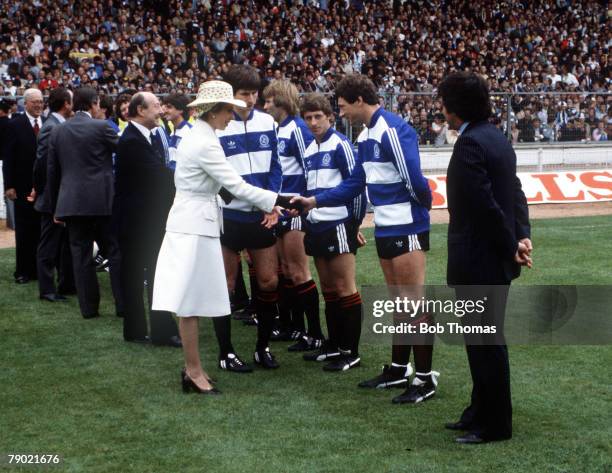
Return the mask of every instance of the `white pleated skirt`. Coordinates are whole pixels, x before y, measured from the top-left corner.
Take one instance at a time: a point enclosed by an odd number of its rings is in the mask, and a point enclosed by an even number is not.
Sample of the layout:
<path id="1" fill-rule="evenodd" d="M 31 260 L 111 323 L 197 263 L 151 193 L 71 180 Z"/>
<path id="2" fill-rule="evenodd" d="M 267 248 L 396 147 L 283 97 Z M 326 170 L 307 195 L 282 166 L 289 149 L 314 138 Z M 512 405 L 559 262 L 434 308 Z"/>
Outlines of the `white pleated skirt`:
<path id="1" fill-rule="evenodd" d="M 159 254 L 156 269 L 153 296 L 153 309 L 172 312 L 181 317 L 197 316 L 202 317 L 215 317 L 229 315 L 231 310 L 220 241 L 219 237 L 212 237 L 170 232 L 166 232 Z"/>

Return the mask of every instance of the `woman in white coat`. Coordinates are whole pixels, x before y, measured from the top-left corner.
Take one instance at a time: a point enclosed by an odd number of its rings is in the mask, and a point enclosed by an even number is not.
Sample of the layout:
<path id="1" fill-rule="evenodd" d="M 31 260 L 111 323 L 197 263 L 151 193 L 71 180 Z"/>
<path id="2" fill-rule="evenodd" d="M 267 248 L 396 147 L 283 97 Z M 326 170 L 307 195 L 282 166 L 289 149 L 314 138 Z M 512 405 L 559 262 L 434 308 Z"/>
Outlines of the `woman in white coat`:
<path id="1" fill-rule="evenodd" d="M 244 107 L 244 102 L 234 99 L 232 88 L 229 84 L 219 81 L 209 81 L 201 85 L 196 99 L 188 107 L 195 107 L 199 118 L 191 129 L 182 139 L 177 150 L 175 178 L 176 196 L 168 217 L 165 237 L 158 257 L 153 295 L 153 309 L 174 312 L 179 318 L 179 328 L 182 340 L 185 360 L 185 369 L 181 372 L 182 386 L 185 392 L 193 391 L 206 394 L 219 394 L 201 365 L 198 343 L 198 317 L 221 317 L 230 314 L 230 304 L 219 237 L 222 221 L 217 195 L 222 186 L 234 196 L 250 202 L 265 212 L 271 212 L 277 204 L 289 208 L 289 198 L 247 184 L 227 161 L 220 143 L 215 133 L 215 129 L 224 129 L 233 117 L 233 105 Z"/>

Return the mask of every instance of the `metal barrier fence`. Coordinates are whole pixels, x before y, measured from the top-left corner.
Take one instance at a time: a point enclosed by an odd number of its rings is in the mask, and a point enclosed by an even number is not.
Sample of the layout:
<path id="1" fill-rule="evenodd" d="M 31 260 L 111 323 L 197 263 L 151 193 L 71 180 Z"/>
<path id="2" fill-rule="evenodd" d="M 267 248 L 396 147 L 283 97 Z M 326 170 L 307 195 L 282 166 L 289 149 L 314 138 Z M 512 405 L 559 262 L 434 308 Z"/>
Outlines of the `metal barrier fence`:
<path id="1" fill-rule="evenodd" d="M 493 108 L 490 120 L 499 127 L 513 144 L 533 144 L 538 145 L 558 142 L 573 143 L 612 142 L 612 92 L 491 92 L 491 100 Z M 450 130 L 443 116 L 441 102 L 434 93 L 421 92 L 401 93 L 394 93 L 383 90 L 379 92 L 381 104 L 388 110 L 401 116 L 414 127 L 419 136 L 420 147 L 453 145 L 457 138 L 456 131 Z M 331 93 L 324 93 L 329 99 L 336 114 L 335 127 L 354 143 L 362 128 L 353 126 L 346 120 L 339 117 L 336 97 Z M 17 97 L 18 102 L 23 97 Z"/>
<path id="2" fill-rule="evenodd" d="M 491 92 L 492 109 L 491 122 L 499 127 L 513 144 L 541 144 L 557 142 L 585 143 L 612 140 L 612 92 L 579 92 L 575 93 L 545 92 L 519 92 L 513 93 Z M 455 144 L 457 133 L 449 129 L 444 117 L 440 100 L 432 93 L 413 93 L 397 94 L 384 91 L 380 93 L 382 105 L 388 110 L 401 116 L 414 127 L 419 136 L 420 146 L 441 146 Z M 360 128 L 354 127 L 344 120 L 338 120 L 337 127 L 353 141 L 357 138 Z M 332 102 L 336 110 L 336 104 Z"/>

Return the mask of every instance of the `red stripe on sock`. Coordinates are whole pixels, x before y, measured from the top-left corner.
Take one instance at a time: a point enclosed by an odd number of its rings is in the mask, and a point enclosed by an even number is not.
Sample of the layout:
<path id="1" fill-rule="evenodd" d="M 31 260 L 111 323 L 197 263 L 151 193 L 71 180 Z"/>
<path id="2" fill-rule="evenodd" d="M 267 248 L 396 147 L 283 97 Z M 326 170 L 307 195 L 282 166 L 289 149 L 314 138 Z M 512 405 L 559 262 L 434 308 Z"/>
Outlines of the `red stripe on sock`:
<path id="1" fill-rule="evenodd" d="M 304 294 L 312 290 L 316 289 L 316 285 L 313 280 L 308 283 L 305 283 L 301 285 L 296 287 L 298 294 Z"/>
<path id="2" fill-rule="evenodd" d="M 325 302 L 329 303 L 334 302 L 338 302 L 340 299 L 337 294 L 338 293 L 332 292 L 324 292 L 323 295 Z"/>
<path id="3" fill-rule="evenodd" d="M 355 294 L 341 298 L 340 299 L 340 303 L 342 308 L 346 308 L 362 304 L 362 302 L 359 292 L 355 293 Z"/>

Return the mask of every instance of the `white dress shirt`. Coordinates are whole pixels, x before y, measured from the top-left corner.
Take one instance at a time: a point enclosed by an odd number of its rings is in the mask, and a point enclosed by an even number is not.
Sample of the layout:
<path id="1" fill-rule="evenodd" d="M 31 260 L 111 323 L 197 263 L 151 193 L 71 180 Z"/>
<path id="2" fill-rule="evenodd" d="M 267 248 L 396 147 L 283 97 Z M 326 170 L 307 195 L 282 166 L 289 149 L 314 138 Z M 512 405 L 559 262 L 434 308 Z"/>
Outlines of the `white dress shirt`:
<path id="1" fill-rule="evenodd" d="M 62 123 L 66 121 L 65 117 L 60 114 L 56 112 L 52 112 L 52 115 L 60 122 L 58 123 Z"/>
<path id="2" fill-rule="evenodd" d="M 36 123 L 38 124 L 39 130 L 42 128 L 42 121 L 41 117 L 36 117 L 36 118 L 30 115 L 29 113 L 25 112 L 25 113 L 29 120 L 32 127 L 34 128 Z"/>
<path id="3" fill-rule="evenodd" d="M 459 127 L 458 132 L 459 137 L 462 134 L 469 124 L 469 122 L 465 121 L 467 122 L 463 122 L 461 126 Z"/>
<path id="4" fill-rule="evenodd" d="M 129 120 L 131 124 L 132 123 L 141 133 L 149 143 L 150 144 L 152 144 L 151 137 L 151 130 L 140 124 L 134 121 Z"/>

